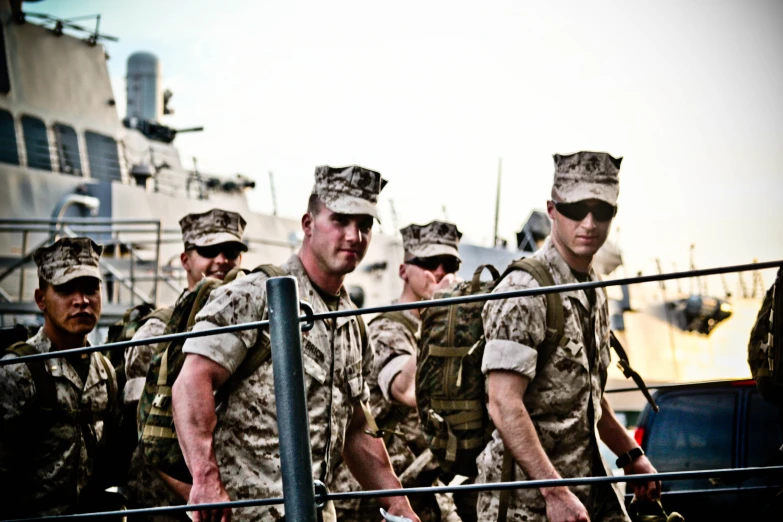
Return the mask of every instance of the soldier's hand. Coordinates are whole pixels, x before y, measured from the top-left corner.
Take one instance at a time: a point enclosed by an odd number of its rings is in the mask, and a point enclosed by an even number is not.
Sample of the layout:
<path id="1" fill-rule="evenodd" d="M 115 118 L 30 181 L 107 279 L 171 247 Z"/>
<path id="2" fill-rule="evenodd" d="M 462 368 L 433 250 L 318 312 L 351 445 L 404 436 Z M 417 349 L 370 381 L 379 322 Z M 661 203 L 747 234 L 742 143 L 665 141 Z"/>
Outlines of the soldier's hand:
<path id="1" fill-rule="evenodd" d="M 391 515 L 408 518 L 413 522 L 421 522 L 420 518 L 416 514 L 413 510 L 407 498 L 408 497 L 390 497 L 390 503 L 386 510 Z"/>
<path id="2" fill-rule="evenodd" d="M 196 483 L 192 486 L 188 503 L 189 505 L 225 502 L 229 502 L 231 499 L 220 481 L 216 481 L 208 484 Z M 196 511 L 192 512 L 192 518 L 194 522 L 231 522 L 231 509 L 225 508 L 212 510 Z"/>
<path id="3" fill-rule="evenodd" d="M 445 275 L 435 286 L 435 291 L 440 290 L 445 288 L 452 284 L 456 281 L 456 276 L 452 273 Z"/>
<path id="4" fill-rule="evenodd" d="M 546 503 L 546 507 L 547 517 L 550 522 L 589 522 L 589 516 L 585 507 L 575 495 L 566 487 L 556 487 L 554 488 L 542 488 Z"/>
<path id="5" fill-rule="evenodd" d="M 661 481 L 647 481 L 645 482 L 630 482 L 636 498 L 640 500 L 652 501 L 660 498 L 661 490 Z M 648 458 L 643 455 L 632 462 L 624 468 L 625 475 L 642 474 L 654 474 L 658 472 L 652 465 Z"/>

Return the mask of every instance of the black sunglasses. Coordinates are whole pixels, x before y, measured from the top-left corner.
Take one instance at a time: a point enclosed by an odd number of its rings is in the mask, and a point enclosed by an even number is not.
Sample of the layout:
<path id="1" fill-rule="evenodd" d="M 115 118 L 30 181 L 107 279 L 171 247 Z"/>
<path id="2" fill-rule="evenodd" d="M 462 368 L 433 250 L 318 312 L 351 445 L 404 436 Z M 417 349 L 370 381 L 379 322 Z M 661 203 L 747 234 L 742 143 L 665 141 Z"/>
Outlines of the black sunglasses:
<path id="1" fill-rule="evenodd" d="M 423 258 L 415 257 L 405 261 L 405 263 L 414 265 L 426 270 L 431 271 L 437 270 L 439 266 L 443 266 L 444 271 L 449 274 L 457 272 L 460 266 L 460 260 L 453 256 L 446 255 L 442 256 L 436 256 Z"/>
<path id="2" fill-rule="evenodd" d="M 571 220 L 577 221 L 581 221 L 586 217 L 588 213 L 592 214 L 594 219 L 599 222 L 606 222 L 614 218 L 617 212 L 617 206 L 613 206 L 608 203 L 601 201 L 594 205 L 589 205 L 584 202 L 567 203 L 552 201 L 555 207 L 560 214 Z"/>
<path id="3" fill-rule="evenodd" d="M 225 258 L 230 261 L 236 260 L 242 252 L 241 248 L 234 246 L 220 244 L 204 247 L 194 247 L 194 249 L 198 254 L 200 256 L 204 258 L 213 259 L 222 253 Z"/>

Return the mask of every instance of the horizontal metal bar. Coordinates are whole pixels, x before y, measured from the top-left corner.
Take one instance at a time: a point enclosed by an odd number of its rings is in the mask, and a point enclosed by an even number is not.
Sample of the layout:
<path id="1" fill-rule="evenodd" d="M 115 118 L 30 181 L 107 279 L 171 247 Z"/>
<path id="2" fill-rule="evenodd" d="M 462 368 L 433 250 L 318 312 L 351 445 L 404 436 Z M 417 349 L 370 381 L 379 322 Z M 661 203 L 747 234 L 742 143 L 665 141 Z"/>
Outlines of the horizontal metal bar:
<path id="1" fill-rule="evenodd" d="M 717 385 L 722 384 L 727 384 L 750 381 L 750 378 L 745 378 L 741 379 L 732 379 L 703 381 L 696 381 L 688 383 L 684 383 L 653 385 L 648 385 L 647 388 L 651 390 L 663 390 L 676 389 L 686 387 L 690 388 L 692 387 Z M 639 387 L 616 388 L 607 390 L 603 393 L 618 393 L 640 391 Z"/>
<path id="2" fill-rule="evenodd" d="M 18 364 L 28 360 L 56 358 L 99 351 L 129 348 L 135 346 L 193 338 L 236 332 L 264 327 L 270 325 L 268 320 L 226 326 L 204 331 L 176 333 L 136 340 L 131 340 L 59 351 L 34 354 L 27 356 L 9 359 L 0 359 L 0 367 L 11 364 Z"/>
<path id="3" fill-rule="evenodd" d="M 659 480 L 671 481 L 718 477 L 771 475 L 783 473 L 783 466 L 725 469 L 631 475 L 555 479 L 488 483 L 451 486 L 406 488 L 401 489 L 342 492 L 316 496 L 316 502 L 347 500 L 361 498 L 374 498 L 428 494 L 474 492 L 536 488 L 544 487 L 586 485 L 601 483 L 615 483 Z M 171 506 L 85 514 L 52 516 L 27 519 L 15 519 L 7 522 L 63 520 L 85 519 L 108 516 L 132 516 L 146 514 L 156 514 L 230 508 L 240 508 L 283 504 L 282 496 L 265 499 L 257 499 L 195 505 Z"/>
<path id="4" fill-rule="evenodd" d="M 612 280 L 529 288 L 520 290 L 487 294 L 479 294 L 464 296 L 429 300 L 375 307 L 315 314 L 311 319 L 318 320 L 350 316 L 417 309 L 432 307 L 440 307 L 484 301 L 508 299 L 574 291 L 662 281 L 746 271 L 755 271 L 783 266 L 783 260 L 728 266 L 709 269 L 695 270 L 647 276 L 641 276 Z"/>
<path id="5" fill-rule="evenodd" d="M 672 273 L 649 276 L 642 276 L 606 281 L 600 281 L 530 288 L 514 291 L 473 295 L 396 304 L 376 307 L 328 312 L 299 317 L 300 322 L 304 322 L 376 313 L 433 307 L 442 307 L 475 302 L 534 296 L 573 291 L 643 283 L 737 272 L 759 270 L 783 266 L 783 260 Z M 149 344 L 190 337 L 199 337 L 254 329 L 268 325 L 268 320 L 228 326 L 200 332 L 187 332 L 165 336 L 148 338 L 143 341 L 126 341 L 119 343 L 74 349 L 51 353 L 36 354 L 6 361 L 0 360 L 0 365 L 20 363 L 27 359 L 40 358 L 51 358 L 100 350 L 120 349 L 143 344 Z"/>
<path id="6" fill-rule="evenodd" d="M 39 224 L 53 224 L 51 225 L 62 224 L 68 225 L 75 224 L 134 224 L 138 225 L 147 224 L 158 224 L 160 220 L 145 220 L 130 218 L 111 218 L 89 217 L 67 217 L 63 218 L 28 218 L 0 219 L 0 225 L 16 225 Z"/>
<path id="7" fill-rule="evenodd" d="M 157 233 L 157 230 L 152 226 L 144 229 L 138 228 L 120 228 L 113 226 L 89 225 L 85 225 L 61 223 L 57 225 L 0 225 L 0 232 L 47 232 L 67 227 L 76 232 L 93 233 L 110 233 L 114 232 L 121 233 Z M 137 225 L 120 225 L 123 226 L 139 226 Z"/>

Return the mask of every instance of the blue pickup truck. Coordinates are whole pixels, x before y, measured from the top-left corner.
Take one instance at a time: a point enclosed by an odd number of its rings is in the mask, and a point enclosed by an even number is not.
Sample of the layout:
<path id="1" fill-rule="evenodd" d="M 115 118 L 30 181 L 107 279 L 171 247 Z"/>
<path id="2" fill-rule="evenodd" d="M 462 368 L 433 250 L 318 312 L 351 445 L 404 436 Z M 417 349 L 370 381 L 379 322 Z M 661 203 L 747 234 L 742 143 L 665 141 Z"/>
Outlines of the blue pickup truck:
<path id="1" fill-rule="evenodd" d="M 783 439 L 778 410 L 760 397 L 753 380 L 732 382 L 685 385 L 659 390 L 654 396 L 661 409 L 655 414 L 648 405 L 641 414 L 635 436 L 655 467 L 661 472 L 772 466 L 783 465 L 783 454 L 780 450 Z M 663 482 L 663 504 L 667 512 L 678 511 L 689 522 L 724 520 L 751 521 L 762 520 L 762 514 L 777 492 L 783 488 L 783 475 L 737 479 L 701 479 Z"/>

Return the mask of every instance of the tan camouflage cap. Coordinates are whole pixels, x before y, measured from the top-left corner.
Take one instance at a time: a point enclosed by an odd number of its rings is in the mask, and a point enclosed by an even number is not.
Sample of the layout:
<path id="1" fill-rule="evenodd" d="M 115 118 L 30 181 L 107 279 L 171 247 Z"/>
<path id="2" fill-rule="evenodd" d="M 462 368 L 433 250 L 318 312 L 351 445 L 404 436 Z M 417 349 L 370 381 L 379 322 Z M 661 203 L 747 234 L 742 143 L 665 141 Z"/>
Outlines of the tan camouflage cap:
<path id="1" fill-rule="evenodd" d="M 247 252 L 247 247 L 241 240 L 246 222 L 239 213 L 218 209 L 213 209 L 207 212 L 196 214 L 188 214 L 179 221 L 186 250 L 196 247 L 204 247 L 227 243 L 235 243 Z"/>
<path id="2" fill-rule="evenodd" d="M 451 255 L 461 260 L 458 251 L 459 241 L 462 235 L 455 224 L 436 220 L 424 225 L 417 225 L 413 224 L 401 229 L 403 240 L 403 245 L 405 252 L 416 257 L 423 258 L 445 255 Z"/>
<path id="3" fill-rule="evenodd" d="M 92 277 L 100 280 L 99 260 L 103 250 L 103 246 L 96 243 L 91 239 L 86 237 L 77 237 L 73 238 L 63 238 L 51 245 L 37 249 L 33 256 L 38 269 L 38 276 L 49 284 L 59 286 L 79 277 Z"/>
<path id="4" fill-rule="evenodd" d="M 356 165 L 344 167 L 318 166 L 315 171 L 315 182 L 312 193 L 318 196 L 321 201 L 331 211 L 342 214 L 366 214 L 378 219 L 378 215 L 376 206 L 379 194 L 388 182 L 379 173 Z"/>
<path id="5" fill-rule="evenodd" d="M 616 158 L 605 152 L 582 151 L 569 155 L 554 154 L 555 171 L 552 193 L 566 203 L 571 203 L 591 199 L 597 199 L 616 206 L 619 193 L 619 173 L 622 157 Z"/>

